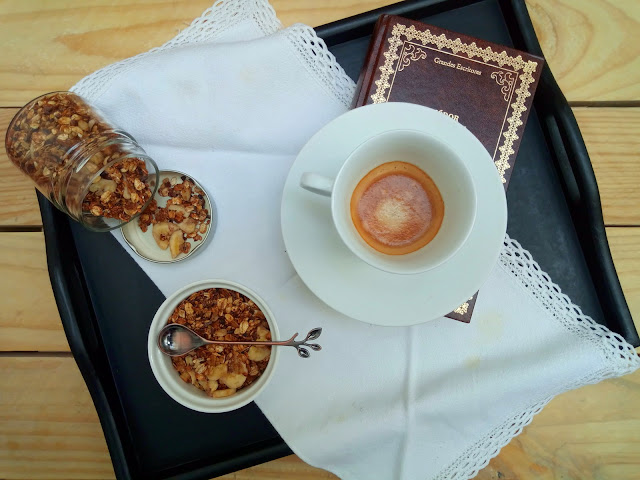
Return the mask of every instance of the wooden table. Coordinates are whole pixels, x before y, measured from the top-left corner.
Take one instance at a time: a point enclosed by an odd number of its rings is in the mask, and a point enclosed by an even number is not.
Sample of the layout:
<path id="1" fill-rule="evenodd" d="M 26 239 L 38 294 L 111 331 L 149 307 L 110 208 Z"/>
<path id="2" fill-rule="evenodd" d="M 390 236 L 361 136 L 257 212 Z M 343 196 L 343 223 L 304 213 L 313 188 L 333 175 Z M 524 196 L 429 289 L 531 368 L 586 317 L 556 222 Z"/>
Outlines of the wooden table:
<path id="1" fill-rule="evenodd" d="M 69 350 L 49 284 L 40 216 L 33 187 L 8 161 L 3 149 L 0 155 L 0 287 L 0 478 L 100 479 L 114 477 L 109 455 L 93 404 Z M 599 183 L 607 232 L 616 267 L 637 326 L 640 319 L 640 85 L 640 2 L 636 0 L 527 0 L 529 10 L 549 65 L 573 108 L 583 134 Z M 164 43 L 208 7 L 213 0 L 154 1 L 132 0 L 79 2 L 68 0 L 0 1 L 0 45 L 4 46 L 0 62 L 0 132 L 4 132 L 17 107 L 45 92 L 66 89 L 81 78 L 100 67 Z M 640 372 L 563 394 L 552 401 L 477 477 L 481 479 L 640 479 Z M 284 25 L 300 22 L 319 25 L 388 4 L 390 0 L 273 0 L 273 5 Z M 336 478 L 327 472 L 307 466 L 294 455 L 223 477 L 229 479 L 306 478 Z"/>

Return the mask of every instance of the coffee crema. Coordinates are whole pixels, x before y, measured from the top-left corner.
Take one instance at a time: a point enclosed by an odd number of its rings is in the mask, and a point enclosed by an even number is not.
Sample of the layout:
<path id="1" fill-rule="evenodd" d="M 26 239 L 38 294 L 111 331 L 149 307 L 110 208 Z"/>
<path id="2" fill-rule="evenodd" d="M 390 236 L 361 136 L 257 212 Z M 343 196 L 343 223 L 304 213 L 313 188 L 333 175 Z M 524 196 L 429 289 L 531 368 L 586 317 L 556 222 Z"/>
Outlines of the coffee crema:
<path id="1" fill-rule="evenodd" d="M 377 166 L 361 179 L 352 194 L 350 205 L 351 218 L 357 231 L 366 243 L 379 252 L 391 255 L 401 255 L 413 252 L 427 245 L 436 235 L 442 223 L 444 215 L 444 203 L 438 188 L 429 175 L 415 165 L 399 161 L 393 161 Z"/>

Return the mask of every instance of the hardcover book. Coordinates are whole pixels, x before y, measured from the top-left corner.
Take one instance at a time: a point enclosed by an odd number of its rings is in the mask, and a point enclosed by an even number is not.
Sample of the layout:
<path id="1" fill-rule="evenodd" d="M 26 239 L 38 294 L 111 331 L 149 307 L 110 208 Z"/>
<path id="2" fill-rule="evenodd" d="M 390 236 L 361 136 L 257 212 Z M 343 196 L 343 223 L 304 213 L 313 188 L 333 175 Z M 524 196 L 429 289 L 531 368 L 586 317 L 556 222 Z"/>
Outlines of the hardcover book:
<path id="1" fill-rule="evenodd" d="M 463 125 L 477 137 L 490 154 L 506 190 L 514 166 L 515 160 L 544 62 L 542 58 L 510 48 L 397 16 L 382 15 L 377 22 L 357 85 L 352 107 L 394 101 L 420 104 L 437 110 Z M 470 321 L 478 293 L 447 316 L 464 322 Z"/>

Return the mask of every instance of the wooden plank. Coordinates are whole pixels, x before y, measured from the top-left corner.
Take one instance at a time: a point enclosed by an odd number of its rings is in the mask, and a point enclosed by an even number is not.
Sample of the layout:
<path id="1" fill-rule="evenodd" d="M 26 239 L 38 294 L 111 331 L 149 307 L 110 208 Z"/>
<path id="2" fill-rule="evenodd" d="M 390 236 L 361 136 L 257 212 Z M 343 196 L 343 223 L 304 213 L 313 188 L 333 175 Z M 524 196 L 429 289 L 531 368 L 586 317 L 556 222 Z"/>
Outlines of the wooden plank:
<path id="1" fill-rule="evenodd" d="M 640 411 L 637 407 L 640 403 L 640 370 L 632 374 L 581 388 L 558 396 L 536 416 L 530 426 L 526 427 L 521 435 L 512 440 L 477 476 L 477 480 L 493 480 L 499 478 L 505 480 L 527 479 L 546 480 L 558 479 L 571 480 L 597 480 L 602 479 L 637 480 L 640 469 L 640 446 L 638 432 L 640 428 Z"/>
<path id="2" fill-rule="evenodd" d="M 0 225 L 7 226 L 41 225 L 41 219 L 38 207 L 34 184 L 8 159 L 4 145 L 4 135 L 12 118 L 19 109 L 13 108 L 0 108 L 0 137 L 3 142 L 0 152 L 0 206 Z"/>
<path id="3" fill-rule="evenodd" d="M 0 479 L 103 479 L 114 478 L 112 465 L 98 418 L 89 394 L 72 357 L 11 357 L 0 357 L 0 455 Z M 307 465 L 295 456 L 290 456 L 225 476 L 220 478 L 241 480 L 256 479 L 336 479 L 330 473 Z"/>
<path id="4" fill-rule="evenodd" d="M 113 472 L 103 435 L 91 400 L 73 359 L 69 357 L 0 357 L 0 477 L 6 479 L 94 479 L 113 478 Z M 539 479 L 594 480 L 602 478 L 635 479 L 640 468 L 640 458 L 637 432 L 640 427 L 640 371 L 633 374 L 563 394 L 552 401 L 521 434 L 517 437 L 478 475 L 478 479 Z M 296 457 L 291 456 L 221 477 L 228 480 L 306 479 L 336 479 L 333 475 L 305 464 Z"/>
<path id="5" fill-rule="evenodd" d="M 640 225 L 640 153 L 640 108 L 587 108 L 573 108 L 587 147 L 598 183 L 603 207 L 604 218 L 607 225 Z"/>
<path id="6" fill-rule="evenodd" d="M 72 357 L 8 357 L 0 357 L 0 461 L 0 479 L 102 479 L 115 477 L 100 424 L 89 394 Z"/>
<path id="7" fill-rule="evenodd" d="M 0 43 L 7 47 L 0 61 L 0 106 L 21 106 L 32 98 L 47 92 L 67 89 L 85 75 L 106 65 L 148 50 L 164 43 L 188 25 L 190 21 L 211 5 L 211 0 L 175 2 L 113 2 L 108 0 L 77 3 L 71 0 L 52 2 L 40 0 L 28 2 L 4 2 L 0 22 L 4 26 L 0 31 Z"/>
<path id="8" fill-rule="evenodd" d="M 7 46 L 0 60 L 0 106 L 21 106 L 31 99 L 45 92 L 67 89 L 88 74 L 104 66 L 161 45 L 170 39 L 213 4 L 213 0 L 188 0 L 168 2 L 94 0 L 80 4 L 72 0 L 60 0 L 56 2 L 38 1 L 4 3 L 0 19 L 0 44 Z M 299 22 L 318 25 L 392 3 L 393 0 L 331 0 L 320 3 L 314 0 L 274 0 L 273 5 L 284 25 Z"/>
<path id="9" fill-rule="evenodd" d="M 325 470 L 313 467 L 305 463 L 298 456 L 291 455 L 274 461 L 269 462 L 226 475 L 218 478 L 225 480 L 325 480 L 329 479 L 334 480 L 338 480 L 338 477 Z"/>
<path id="10" fill-rule="evenodd" d="M 0 297 L 0 351 L 69 351 L 69 347 L 61 324 L 50 284 L 46 263 L 44 237 L 41 232 L 22 232 L 18 233 L 0 232 L 0 289 L 3 293 Z"/>
<path id="11" fill-rule="evenodd" d="M 640 332 L 640 228 L 607 228 L 607 235 L 617 273 L 621 283 L 637 331 Z"/>
<path id="12" fill-rule="evenodd" d="M 0 60 L 0 106 L 20 106 L 39 94 L 50 91 L 67 89 L 84 76 L 106 65 L 142 52 L 166 42 L 212 4 L 212 0 L 164 2 L 94 0 L 80 5 L 72 0 L 54 2 L 38 1 L 4 3 L 0 19 L 0 44 L 7 46 Z M 529 10 L 547 58 L 566 95 L 571 101 L 640 100 L 640 52 L 638 40 L 640 5 L 636 0 L 591 0 L 580 2 L 572 0 L 528 0 Z M 393 0 L 330 0 L 319 3 L 314 0 L 273 0 L 273 5 L 284 25 L 300 22 L 315 26 L 393 3 Z"/>
<path id="13" fill-rule="evenodd" d="M 527 0 L 527 6 L 545 57 L 557 81 L 570 101 L 640 101 L 640 3 L 636 0 Z"/>

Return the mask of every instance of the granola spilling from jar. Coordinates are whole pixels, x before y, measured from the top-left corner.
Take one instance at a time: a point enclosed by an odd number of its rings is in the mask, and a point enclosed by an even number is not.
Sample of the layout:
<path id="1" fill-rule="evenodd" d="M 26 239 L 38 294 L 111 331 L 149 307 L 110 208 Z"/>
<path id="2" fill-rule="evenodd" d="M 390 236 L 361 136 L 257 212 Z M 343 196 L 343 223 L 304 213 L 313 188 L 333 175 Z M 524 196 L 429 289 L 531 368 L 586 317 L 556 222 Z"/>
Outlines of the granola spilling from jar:
<path id="1" fill-rule="evenodd" d="M 84 200 L 82 206 L 83 210 L 95 216 L 100 216 L 127 221 L 140 212 L 153 193 L 146 181 L 149 175 L 144 161 L 137 159 L 126 159 L 105 169 L 99 176 L 94 179 Z"/>
<path id="2" fill-rule="evenodd" d="M 148 180 L 150 175 L 143 159 L 129 157 L 118 160 L 129 153 L 123 145 L 108 140 L 122 136 L 79 96 L 69 92 L 55 92 L 38 98 L 21 109 L 11 123 L 6 136 L 6 146 L 8 155 L 15 165 L 30 177 L 45 195 L 65 197 L 69 192 L 60 195 L 60 189 L 74 185 L 78 186 L 90 184 L 89 190 L 81 205 L 82 211 L 91 215 L 128 221 L 142 210 L 152 194 Z M 99 151 L 92 151 L 90 158 L 81 157 L 89 145 L 96 145 Z M 100 175 L 96 176 L 97 172 L 107 166 Z"/>
<path id="3" fill-rule="evenodd" d="M 213 288 L 199 291 L 191 295 L 180 303 L 171 315 L 168 322 L 181 324 L 190 328 L 206 339 L 230 341 L 270 341 L 271 337 L 269 326 L 263 313 L 254 302 L 239 292 L 222 288 Z M 172 357 L 172 363 L 183 381 L 190 383 L 214 398 L 228 397 L 254 383 L 264 372 L 269 362 L 271 350 L 271 346 L 225 345 L 205 345 L 182 357 Z"/>
<path id="4" fill-rule="evenodd" d="M 187 254 L 192 247 L 192 243 L 202 241 L 211 221 L 211 216 L 205 205 L 205 192 L 195 184 L 193 180 L 186 176 L 174 177 L 163 179 L 156 194 L 161 197 L 168 197 L 165 207 L 159 207 L 158 202 L 154 199 L 140 216 L 138 222 L 140 228 L 144 233 L 152 225 L 152 234 L 158 246 L 164 250 L 169 249 L 173 259 L 182 254 Z"/>

